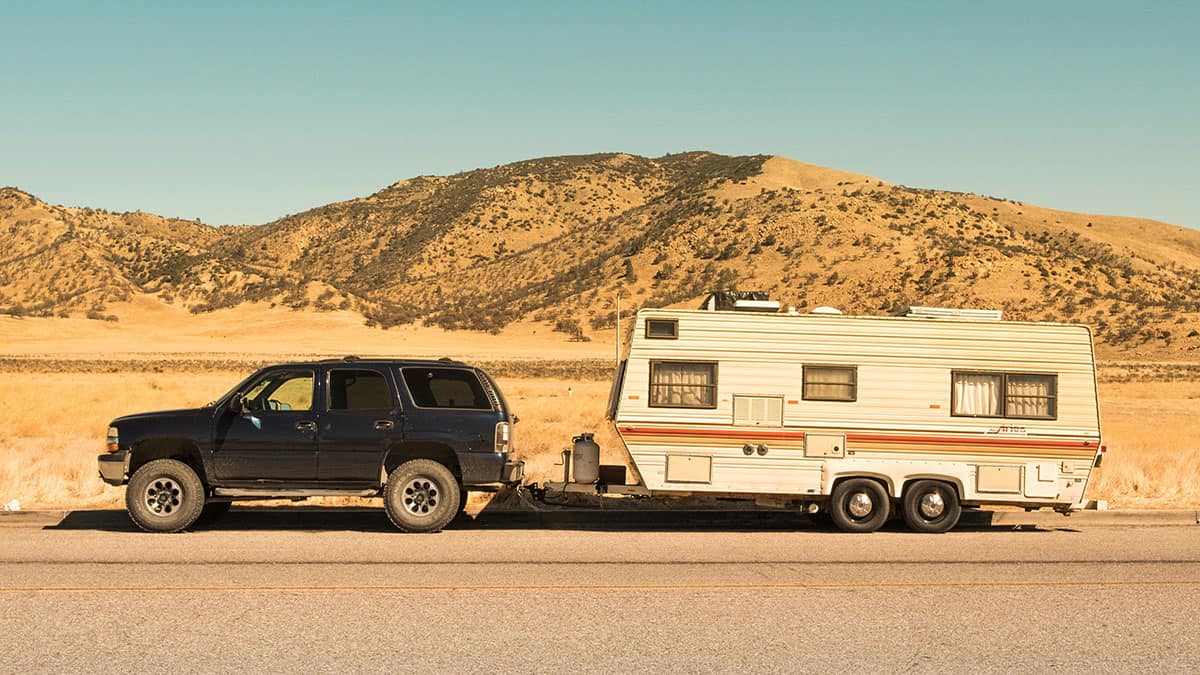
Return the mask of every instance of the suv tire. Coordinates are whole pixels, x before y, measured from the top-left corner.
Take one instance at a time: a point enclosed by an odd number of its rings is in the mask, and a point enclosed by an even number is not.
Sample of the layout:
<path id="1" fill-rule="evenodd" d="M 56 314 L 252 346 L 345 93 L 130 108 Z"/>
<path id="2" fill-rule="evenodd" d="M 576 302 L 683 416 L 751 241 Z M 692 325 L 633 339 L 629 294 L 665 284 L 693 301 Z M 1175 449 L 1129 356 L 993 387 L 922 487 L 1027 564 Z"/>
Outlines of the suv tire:
<path id="1" fill-rule="evenodd" d="M 200 516 L 205 504 L 205 489 L 196 472 L 189 466 L 181 461 L 170 459 L 157 459 L 146 463 L 137 470 L 130 479 L 126 492 L 126 508 L 134 523 L 144 530 L 154 532 L 180 532 L 192 526 Z"/>
<path id="2" fill-rule="evenodd" d="M 389 474 L 384 493 L 384 502 L 387 513 L 394 525 L 404 532 L 416 533 L 437 532 L 450 523 L 457 514 L 462 490 L 452 472 L 445 466 L 437 461 L 426 459 L 414 459 L 402 464 Z"/>

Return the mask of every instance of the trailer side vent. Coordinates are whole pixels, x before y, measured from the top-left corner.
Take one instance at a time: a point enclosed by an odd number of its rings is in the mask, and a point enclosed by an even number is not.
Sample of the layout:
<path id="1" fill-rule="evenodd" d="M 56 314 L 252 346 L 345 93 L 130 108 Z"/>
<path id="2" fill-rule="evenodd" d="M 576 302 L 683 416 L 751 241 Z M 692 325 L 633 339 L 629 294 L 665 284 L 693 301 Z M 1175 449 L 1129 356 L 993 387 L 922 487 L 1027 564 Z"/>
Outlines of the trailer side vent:
<path id="1" fill-rule="evenodd" d="M 782 420 L 783 398 L 779 396 L 757 396 L 733 395 L 733 421 L 735 425 L 778 427 L 782 426 Z"/>

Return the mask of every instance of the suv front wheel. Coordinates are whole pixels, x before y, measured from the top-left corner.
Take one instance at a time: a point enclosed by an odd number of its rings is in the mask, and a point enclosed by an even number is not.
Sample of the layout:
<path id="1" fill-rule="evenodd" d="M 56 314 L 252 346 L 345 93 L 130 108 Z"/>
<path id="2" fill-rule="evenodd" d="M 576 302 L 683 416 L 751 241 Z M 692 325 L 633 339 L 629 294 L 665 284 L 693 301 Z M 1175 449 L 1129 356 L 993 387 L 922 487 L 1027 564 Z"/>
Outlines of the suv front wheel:
<path id="1" fill-rule="evenodd" d="M 404 532 L 421 533 L 439 531 L 457 515 L 462 491 L 452 472 L 445 466 L 437 461 L 426 459 L 416 459 L 405 462 L 390 473 L 384 492 L 384 502 L 387 513 L 392 522 Z"/>
<path id="2" fill-rule="evenodd" d="M 146 463 L 133 474 L 126 489 L 126 506 L 131 519 L 144 530 L 155 532 L 180 532 L 193 525 L 200 516 L 205 504 L 204 486 L 194 470 L 183 462 L 171 459 L 157 459 Z"/>

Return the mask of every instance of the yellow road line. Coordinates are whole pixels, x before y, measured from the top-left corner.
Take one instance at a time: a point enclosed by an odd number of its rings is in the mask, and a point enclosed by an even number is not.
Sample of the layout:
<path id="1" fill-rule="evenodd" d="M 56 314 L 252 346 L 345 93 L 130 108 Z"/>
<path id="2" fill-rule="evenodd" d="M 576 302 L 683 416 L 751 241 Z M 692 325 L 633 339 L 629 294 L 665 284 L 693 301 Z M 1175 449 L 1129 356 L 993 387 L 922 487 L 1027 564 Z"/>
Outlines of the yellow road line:
<path id="1" fill-rule="evenodd" d="M 274 592 L 297 593 L 326 592 L 507 592 L 550 591 L 662 591 L 685 590 L 842 590 L 968 588 L 990 587 L 1011 588 L 1034 587 L 1140 587 L 1166 586 L 1175 587 L 1200 586 L 1200 579 L 1190 580 L 1145 580 L 1071 581 L 1050 580 L 1012 581 L 991 580 L 952 582 L 815 583 L 703 584 L 535 584 L 501 585 L 460 584 L 442 585 L 413 585 L 255 586 L 135 586 L 101 587 L 33 586 L 0 588 L 0 594 L 39 593 L 72 593 L 95 594 L 109 593 L 216 592 Z"/>

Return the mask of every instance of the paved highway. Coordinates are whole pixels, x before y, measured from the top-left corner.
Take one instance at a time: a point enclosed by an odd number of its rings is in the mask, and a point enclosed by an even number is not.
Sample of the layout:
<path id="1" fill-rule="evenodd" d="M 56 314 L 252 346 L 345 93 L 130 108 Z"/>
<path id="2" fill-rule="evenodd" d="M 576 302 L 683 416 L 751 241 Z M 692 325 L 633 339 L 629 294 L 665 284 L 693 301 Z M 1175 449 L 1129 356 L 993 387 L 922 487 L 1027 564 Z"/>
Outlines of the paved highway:
<path id="1" fill-rule="evenodd" d="M 404 535 L 393 531 L 380 511 L 306 510 L 301 513 L 235 509 L 219 526 L 179 536 L 134 533 L 121 512 L 75 512 L 62 521 L 0 527 L 0 672 L 146 671 L 366 671 L 418 669 L 428 672 L 699 671 L 814 672 L 873 669 L 887 671 L 1127 671 L 1170 668 L 1194 672 L 1200 669 L 1200 527 L 1118 527 L 1031 529 L 993 528 L 924 536 L 895 530 L 854 536 L 815 528 L 800 519 L 754 515 L 658 516 L 647 524 L 620 513 L 601 513 L 559 522 L 487 515 L 435 535 Z"/>

